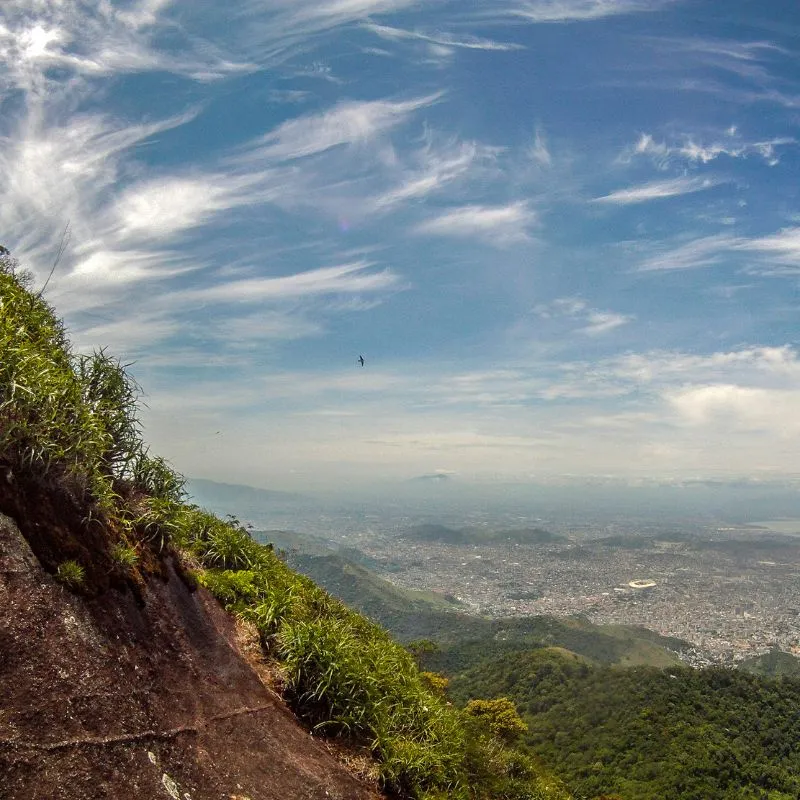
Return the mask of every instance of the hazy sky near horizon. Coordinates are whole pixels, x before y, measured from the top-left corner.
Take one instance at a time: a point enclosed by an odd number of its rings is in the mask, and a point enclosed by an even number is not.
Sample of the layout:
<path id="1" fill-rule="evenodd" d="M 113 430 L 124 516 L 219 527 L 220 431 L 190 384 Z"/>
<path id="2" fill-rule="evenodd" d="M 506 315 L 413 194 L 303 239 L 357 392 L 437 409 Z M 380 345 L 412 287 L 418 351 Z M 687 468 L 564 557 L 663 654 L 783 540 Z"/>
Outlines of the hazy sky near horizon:
<path id="1" fill-rule="evenodd" d="M 70 241 L 46 291 L 81 351 L 104 345 L 127 362 L 146 392 L 145 433 L 153 448 L 187 474 L 277 489 L 445 473 L 468 479 L 519 480 L 589 475 L 665 479 L 797 476 L 800 447 L 800 8 L 794 0 L 473 0 L 128 0 L 5 0 L 0 7 L 0 239 L 44 283 L 66 224 Z"/>

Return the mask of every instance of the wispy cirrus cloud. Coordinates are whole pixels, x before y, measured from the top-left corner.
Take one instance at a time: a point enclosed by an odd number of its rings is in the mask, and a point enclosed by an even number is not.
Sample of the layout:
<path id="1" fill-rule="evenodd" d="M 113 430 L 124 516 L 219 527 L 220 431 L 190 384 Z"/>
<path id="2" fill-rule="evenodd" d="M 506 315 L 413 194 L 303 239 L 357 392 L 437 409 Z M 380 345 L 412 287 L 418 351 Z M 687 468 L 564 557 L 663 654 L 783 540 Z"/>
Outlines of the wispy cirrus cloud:
<path id="1" fill-rule="evenodd" d="M 707 164 L 721 157 L 736 158 L 760 157 L 770 166 L 776 166 L 780 161 L 779 149 L 798 144 L 794 137 L 774 137 L 770 139 L 751 141 L 744 141 L 738 134 L 735 128 L 730 128 L 725 135 L 709 143 L 700 143 L 694 136 L 686 135 L 680 138 L 678 142 L 657 141 L 652 135 L 643 133 L 632 147 L 627 149 L 622 157 L 625 161 L 634 156 L 646 156 L 652 158 L 659 166 L 664 167 L 675 161 L 683 161 L 691 163 Z"/>
<path id="2" fill-rule="evenodd" d="M 668 180 L 651 182 L 644 184 L 614 191 L 606 195 L 594 198 L 592 202 L 596 203 L 614 205 L 626 205 L 673 197 L 701 191 L 717 186 L 718 181 L 706 178 L 682 177 Z"/>
<path id="3" fill-rule="evenodd" d="M 682 52 L 693 56 L 701 62 L 718 70 L 724 70 L 752 83 L 764 86 L 773 82 L 774 77 L 769 67 L 770 62 L 776 58 L 792 57 L 787 50 L 770 41 L 748 41 L 697 36 L 698 37 L 664 37 L 653 41 L 654 45 L 662 48 L 674 56 L 675 52 Z"/>
<path id="4" fill-rule="evenodd" d="M 710 236 L 700 237 L 675 246 L 671 244 L 661 248 L 638 264 L 635 271 L 642 272 L 652 272 L 694 269 L 712 266 L 721 262 L 726 254 L 737 244 L 739 238 L 726 234 L 719 234 Z"/>
<path id="5" fill-rule="evenodd" d="M 227 281 L 223 283 L 185 291 L 170 298 L 171 302 L 198 303 L 213 301 L 250 304 L 269 299 L 295 298 L 313 295 L 372 292 L 396 287 L 399 282 L 398 276 L 389 269 L 374 271 L 370 262 L 356 262 L 311 270 L 281 277 L 257 277 Z"/>
<path id="6" fill-rule="evenodd" d="M 528 149 L 528 154 L 531 159 L 542 167 L 550 167 L 553 162 L 552 156 L 548 148 L 546 139 L 544 133 L 541 128 L 537 128 L 533 141 Z"/>
<path id="7" fill-rule="evenodd" d="M 32 3 L 21 0 L 6 0 L 3 4 L 3 18 L 0 22 L 0 61 L 6 67 L 5 78 L 0 77 L 0 85 L 40 93 L 46 90 L 68 92 L 76 89 L 50 76 L 49 70 L 61 69 L 81 78 L 90 79 L 121 73 L 134 73 L 162 70 L 203 81 L 217 79 L 229 74 L 253 70 L 253 64 L 230 58 L 209 42 L 187 35 L 182 27 L 168 17 L 172 0 L 136 0 L 121 8 L 108 3 L 91 4 L 72 0 L 42 0 Z M 158 36 L 166 31 L 181 41 L 181 48 L 168 51 L 158 46 Z"/>
<path id="8" fill-rule="evenodd" d="M 341 145 L 365 143 L 405 122 L 412 113 L 434 103 L 442 97 L 441 92 L 406 101 L 342 101 L 329 110 L 289 120 L 246 146 L 244 158 L 248 160 L 285 161 L 319 154 Z"/>
<path id="9" fill-rule="evenodd" d="M 408 30 L 391 26 L 372 23 L 367 23 L 363 27 L 383 39 L 393 41 L 401 41 L 405 40 L 418 41 L 450 48 L 490 51 L 507 51 L 523 49 L 523 46 L 515 43 L 502 42 L 471 35 L 457 35 L 445 32 L 430 32 L 422 30 Z"/>
<path id="10" fill-rule="evenodd" d="M 306 49 L 309 37 L 317 36 L 336 28 L 359 22 L 364 23 L 385 14 L 394 14 L 417 5 L 419 0 L 243 0 L 241 12 L 246 23 L 239 34 L 241 39 L 260 61 L 273 61 L 284 60 L 297 52 Z"/>
<path id="11" fill-rule="evenodd" d="M 342 146 L 369 144 L 404 123 L 416 111 L 438 100 L 438 94 L 405 101 L 343 101 L 328 109 L 284 122 L 252 141 L 237 153 L 207 153 L 199 164 L 180 161 L 152 172 L 138 156 L 144 147 L 202 115 L 201 106 L 162 120 L 132 121 L 106 113 L 73 111 L 82 99 L 89 99 L 114 75 L 158 70 L 202 81 L 251 68 L 224 60 L 216 48 L 179 30 L 170 15 L 173 3 L 162 0 L 140 0 L 121 9 L 88 6 L 75 0 L 44 0 L 34 6 L 9 0 L 0 27 L 0 64 L 8 66 L 9 85 L 22 90 L 29 100 L 22 112 L 0 119 L 0 226 L 5 240 L 24 261 L 43 276 L 67 222 L 73 240 L 48 290 L 63 312 L 71 315 L 76 330 L 115 337 L 118 330 L 131 329 L 129 316 L 138 314 L 142 325 L 131 341 L 138 342 L 150 329 L 155 343 L 177 332 L 175 322 L 143 312 L 147 295 L 177 299 L 182 293 L 176 286 L 190 271 L 201 286 L 212 275 L 209 297 L 222 292 L 219 254 L 200 242 L 199 231 L 226 230 L 237 210 L 281 206 L 304 194 L 310 175 L 280 165 L 310 157 L 322 157 Z M 334 274 L 330 268 L 300 270 L 293 275 L 271 276 L 246 286 L 257 303 L 328 295 L 355 298 L 397 286 L 398 278 L 393 271 L 360 267 Z M 166 31 L 173 31 L 172 47 L 165 49 L 155 44 Z M 113 310 L 120 325 L 95 320 Z M 242 284 L 235 284 L 226 293 L 232 301 Z M 339 314 L 359 309 L 340 303 Z M 293 8 L 276 3 L 273 10 L 290 12 Z M 308 20 L 320 10 L 306 7 Z"/>
<path id="12" fill-rule="evenodd" d="M 718 234 L 701 237 L 677 244 L 671 243 L 658 248 L 635 267 L 636 272 L 656 272 L 695 269 L 717 265 L 744 253 L 749 254 L 750 258 L 746 265 L 741 265 L 741 257 L 734 262 L 737 269 L 754 274 L 792 277 L 800 271 L 800 227 L 790 227 L 765 236 L 753 237 L 735 236 L 731 234 Z"/>
<path id="13" fill-rule="evenodd" d="M 762 263 L 755 266 L 753 271 L 766 275 L 785 275 L 792 276 L 800 273 L 800 227 L 790 227 L 768 236 L 738 241 L 735 245 L 735 249 L 760 254 L 762 258 Z"/>
<path id="14" fill-rule="evenodd" d="M 784 47 L 774 41 L 755 39 L 720 38 L 699 35 L 691 37 L 651 36 L 646 39 L 654 50 L 661 53 L 665 69 L 669 72 L 681 74 L 678 79 L 668 83 L 662 82 L 662 89 L 670 85 L 679 90 L 713 95 L 717 99 L 745 105 L 759 102 L 791 109 L 799 107 L 800 100 L 794 80 L 787 80 L 784 66 L 792 63 L 794 57 L 791 47 Z"/>
<path id="15" fill-rule="evenodd" d="M 633 321 L 635 316 L 611 311 L 605 311 L 590 307 L 586 301 L 579 297 L 563 297 L 546 304 L 542 304 L 535 307 L 534 312 L 542 319 L 566 318 L 576 324 L 575 332 L 591 336 L 598 336 L 612 331 Z"/>
<path id="16" fill-rule="evenodd" d="M 405 161 L 389 172 L 398 172 L 397 178 L 391 177 L 392 185 L 367 201 L 368 208 L 374 212 L 386 211 L 404 202 L 420 200 L 440 191 L 453 184 L 466 179 L 478 180 L 485 169 L 493 164 L 499 154 L 498 148 L 487 147 L 476 142 L 462 142 L 455 140 L 439 142 L 429 129 L 422 147 L 406 156 Z"/>
<path id="17" fill-rule="evenodd" d="M 6 126 L 0 139 L 0 225 L 19 253 L 33 266 L 41 264 L 54 249 L 66 222 L 70 223 L 75 241 L 87 242 L 97 240 L 98 233 L 95 222 L 102 217 L 124 175 L 126 158 L 134 148 L 152 137 L 183 125 L 194 117 L 194 112 L 150 123 L 126 123 L 101 114 L 74 115 L 66 120 L 48 124 L 37 113 L 22 119 L 14 126 Z"/>
<path id="18" fill-rule="evenodd" d="M 533 23 L 563 23 L 598 20 L 606 17 L 657 11 L 676 2 L 676 0 L 517 0 L 507 9 L 507 13 Z"/>
<path id="19" fill-rule="evenodd" d="M 502 206 L 469 205 L 443 212 L 419 224 L 415 230 L 420 234 L 482 239 L 494 244 L 502 246 L 528 241 L 531 239 L 528 229 L 536 223 L 536 214 L 523 200 Z"/>

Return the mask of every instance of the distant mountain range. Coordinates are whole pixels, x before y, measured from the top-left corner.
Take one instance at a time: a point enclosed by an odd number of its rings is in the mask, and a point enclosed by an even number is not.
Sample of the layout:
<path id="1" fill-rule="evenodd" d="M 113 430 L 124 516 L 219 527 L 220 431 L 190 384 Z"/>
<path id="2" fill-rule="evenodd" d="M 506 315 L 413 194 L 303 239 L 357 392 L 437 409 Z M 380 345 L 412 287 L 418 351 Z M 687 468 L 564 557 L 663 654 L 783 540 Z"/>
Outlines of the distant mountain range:
<path id="1" fill-rule="evenodd" d="M 262 524 L 268 519 L 279 520 L 277 524 L 282 524 L 285 517 L 301 507 L 307 509 L 312 503 L 304 494 L 264 489 L 244 485 L 223 483 L 200 478 L 188 478 L 185 488 L 192 502 L 218 515 L 231 515 L 243 521 L 247 520 Z"/>

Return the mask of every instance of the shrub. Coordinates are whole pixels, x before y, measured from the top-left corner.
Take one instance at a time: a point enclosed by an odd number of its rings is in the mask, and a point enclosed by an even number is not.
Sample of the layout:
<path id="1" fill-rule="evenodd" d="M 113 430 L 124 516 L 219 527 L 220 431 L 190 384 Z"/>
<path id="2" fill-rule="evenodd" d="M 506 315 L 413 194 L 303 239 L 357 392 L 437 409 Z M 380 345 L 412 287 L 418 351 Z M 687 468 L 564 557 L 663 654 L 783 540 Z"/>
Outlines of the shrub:
<path id="1" fill-rule="evenodd" d="M 422 671 L 419 675 L 428 689 L 438 696 L 444 696 L 449 685 L 449 679 L 446 677 L 438 673 L 427 671 Z"/>
<path id="2" fill-rule="evenodd" d="M 476 699 L 468 702 L 464 710 L 467 715 L 484 721 L 493 734 L 503 741 L 509 742 L 514 740 L 527 731 L 527 725 L 520 717 L 513 702 L 505 697 L 493 699 Z"/>

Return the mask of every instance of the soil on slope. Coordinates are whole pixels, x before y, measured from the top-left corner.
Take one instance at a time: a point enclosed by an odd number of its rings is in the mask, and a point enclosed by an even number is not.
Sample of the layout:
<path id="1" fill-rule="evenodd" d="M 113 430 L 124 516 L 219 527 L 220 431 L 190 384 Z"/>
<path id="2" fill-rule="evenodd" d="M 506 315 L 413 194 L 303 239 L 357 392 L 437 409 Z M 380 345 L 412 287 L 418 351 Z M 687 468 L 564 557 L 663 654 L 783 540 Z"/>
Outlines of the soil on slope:
<path id="1" fill-rule="evenodd" d="M 373 788 L 354 779 L 298 722 L 278 697 L 263 683 L 238 650 L 233 622 L 204 590 L 191 591 L 167 560 L 163 579 L 151 579 L 138 600 L 132 592 L 112 588 L 93 598 L 77 597 L 58 584 L 43 568 L 12 520 L 0 514 L 0 799 L 5 800 L 50 800 L 141 799 L 206 800 L 379 800 Z"/>

